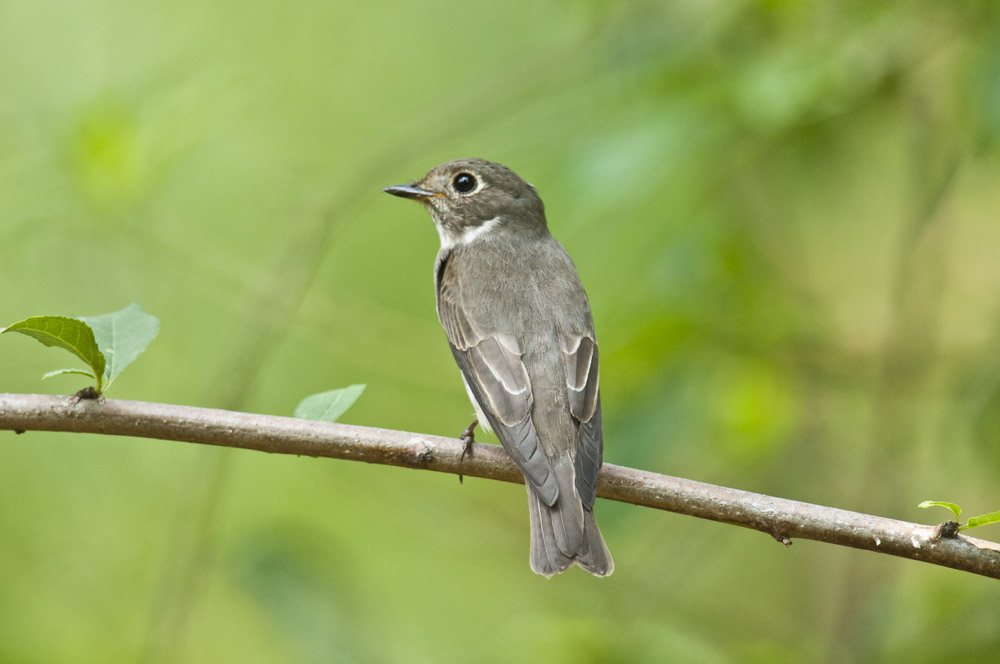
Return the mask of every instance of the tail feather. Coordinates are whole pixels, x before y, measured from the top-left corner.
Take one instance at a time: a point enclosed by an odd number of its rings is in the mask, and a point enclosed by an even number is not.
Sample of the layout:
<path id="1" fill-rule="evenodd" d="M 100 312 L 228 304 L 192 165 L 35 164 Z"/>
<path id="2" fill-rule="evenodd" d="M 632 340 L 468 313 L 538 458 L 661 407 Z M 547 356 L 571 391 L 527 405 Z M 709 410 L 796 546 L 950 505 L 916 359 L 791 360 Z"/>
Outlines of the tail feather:
<path id="1" fill-rule="evenodd" d="M 614 570 L 614 562 L 597 525 L 593 512 L 588 510 L 585 515 L 585 533 L 583 547 L 577 554 L 576 563 L 585 570 L 597 576 L 610 576 Z"/>
<path id="2" fill-rule="evenodd" d="M 535 573 L 549 577 L 566 570 L 573 562 L 572 558 L 560 552 L 556 541 L 551 514 L 552 509 L 544 503 L 533 489 L 528 485 L 528 494 L 530 529 L 530 566 Z"/>
<path id="3" fill-rule="evenodd" d="M 614 571 L 613 561 L 597 525 L 592 511 L 584 509 L 575 492 L 561 494 L 552 506 L 546 505 L 529 485 L 527 489 L 531 527 L 530 565 L 535 573 L 549 577 L 562 572 L 574 563 L 595 576 L 608 576 Z"/>
<path id="4" fill-rule="evenodd" d="M 552 474 L 556 480 L 558 491 L 556 499 L 549 507 L 549 516 L 557 547 L 564 556 L 572 557 L 583 547 L 585 522 L 583 505 L 579 497 L 575 483 L 575 472 L 570 458 L 566 455 L 555 463 Z"/>

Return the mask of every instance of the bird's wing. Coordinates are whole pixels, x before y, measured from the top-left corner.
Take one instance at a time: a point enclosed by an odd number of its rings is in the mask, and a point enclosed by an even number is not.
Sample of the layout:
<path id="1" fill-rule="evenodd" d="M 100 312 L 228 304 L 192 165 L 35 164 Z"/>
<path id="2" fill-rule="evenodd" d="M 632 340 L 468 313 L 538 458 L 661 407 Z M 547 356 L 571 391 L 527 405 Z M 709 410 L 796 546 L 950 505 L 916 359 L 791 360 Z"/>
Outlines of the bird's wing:
<path id="1" fill-rule="evenodd" d="M 517 338 L 512 335 L 483 329 L 463 305 L 459 287 L 441 266 L 438 283 L 438 312 L 441 323 L 445 330 L 455 358 L 473 395 L 504 447 L 524 474 L 527 481 L 547 505 L 553 505 L 558 497 L 558 486 L 548 459 L 540 446 L 531 414 L 533 400 L 529 376 L 522 360 L 523 350 Z"/>
<path id="2" fill-rule="evenodd" d="M 603 443 L 599 386 L 599 355 L 591 324 L 585 334 L 559 333 L 568 391 L 570 412 L 579 426 L 580 440 L 575 460 L 576 480 L 577 488 L 585 508 L 592 509 L 596 496 L 597 476 L 602 465 Z"/>

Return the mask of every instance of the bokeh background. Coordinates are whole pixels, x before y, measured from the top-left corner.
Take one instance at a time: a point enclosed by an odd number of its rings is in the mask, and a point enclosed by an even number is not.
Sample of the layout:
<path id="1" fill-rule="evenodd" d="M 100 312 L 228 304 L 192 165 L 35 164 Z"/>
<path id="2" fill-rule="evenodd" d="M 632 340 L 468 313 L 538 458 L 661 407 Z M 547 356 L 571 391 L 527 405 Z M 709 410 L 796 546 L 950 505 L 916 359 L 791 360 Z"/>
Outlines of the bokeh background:
<path id="1" fill-rule="evenodd" d="M 546 202 L 551 229 L 573 255 L 591 298 L 601 349 L 607 461 L 852 510 L 932 523 L 948 516 L 915 508 L 922 499 L 955 500 L 972 515 L 1000 507 L 1000 5 L 994 1 L 766 2 L 413 2 L 0 1 L 0 326 L 38 314 L 95 315 L 138 302 L 163 320 L 160 337 L 115 384 L 111 396 L 287 415 L 308 394 L 360 382 L 369 386 L 343 422 L 457 436 L 473 415 L 434 313 L 431 267 L 439 239 L 421 208 L 380 193 L 449 159 L 473 155 L 506 163 L 535 185 Z M 994 581 L 930 566 L 801 540 L 787 550 L 757 532 L 606 501 L 596 508 L 618 570 L 604 581 L 575 570 L 549 582 L 529 572 L 526 503 L 522 487 L 395 468 L 90 435 L 0 432 L 0 662 L 883 662 L 989 661 L 1000 649 L 1000 586 Z M 0 392 L 73 393 L 85 383 L 74 377 L 39 378 L 70 359 L 17 334 L 0 338 Z"/>

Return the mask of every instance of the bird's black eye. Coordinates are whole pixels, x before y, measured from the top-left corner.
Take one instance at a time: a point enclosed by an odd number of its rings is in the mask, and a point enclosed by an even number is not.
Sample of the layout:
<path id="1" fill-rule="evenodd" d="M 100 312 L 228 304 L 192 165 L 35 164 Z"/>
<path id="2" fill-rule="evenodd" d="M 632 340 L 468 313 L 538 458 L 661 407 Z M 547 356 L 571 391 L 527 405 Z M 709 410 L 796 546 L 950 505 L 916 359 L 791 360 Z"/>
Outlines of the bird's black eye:
<path id="1" fill-rule="evenodd" d="M 462 172 L 455 175 L 452 182 L 454 189 L 461 194 L 467 194 L 475 190 L 478 186 L 478 182 L 475 176 L 467 172 Z"/>

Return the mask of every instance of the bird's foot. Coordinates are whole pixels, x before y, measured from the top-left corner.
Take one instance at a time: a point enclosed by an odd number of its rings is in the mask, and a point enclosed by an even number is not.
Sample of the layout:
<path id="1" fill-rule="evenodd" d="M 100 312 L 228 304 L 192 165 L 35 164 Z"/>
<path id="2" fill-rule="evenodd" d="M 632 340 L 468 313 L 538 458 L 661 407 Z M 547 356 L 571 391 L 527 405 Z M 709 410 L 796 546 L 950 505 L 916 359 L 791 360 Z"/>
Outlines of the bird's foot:
<path id="1" fill-rule="evenodd" d="M 466 455 L 471 456 L 473 451 L 473 445 L 475 441 L 474 435 L 475 429 L 478 424 L 478 417 L 463 431 L 459 438 L 464 444 L 463 450 L 460 459 L 460 463 L 462 463 Z M 460 485 L 463 481 L 463 476 L 460 472 L 459 477 Z"/>

